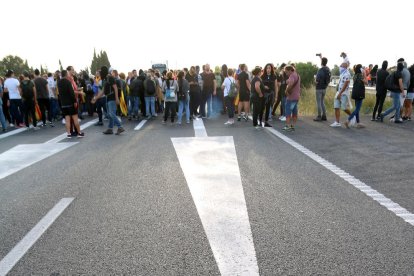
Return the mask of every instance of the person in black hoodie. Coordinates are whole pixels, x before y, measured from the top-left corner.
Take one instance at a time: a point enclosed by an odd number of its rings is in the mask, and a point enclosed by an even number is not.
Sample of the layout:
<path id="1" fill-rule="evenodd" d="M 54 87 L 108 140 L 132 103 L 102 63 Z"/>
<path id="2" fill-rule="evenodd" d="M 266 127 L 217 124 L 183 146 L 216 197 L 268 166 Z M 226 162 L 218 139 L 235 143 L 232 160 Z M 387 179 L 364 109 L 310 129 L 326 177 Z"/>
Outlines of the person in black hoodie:
<path id="1" fill-rule="evenodd" d="M 136 77 L 131 81 L 130 88 L 130 94 L 129 99 L 130 103 L 129 107 L 128 114 L 129 115 L 128 120 L 131 120 L 132 118 L 133 117 L 139 120 L 139 109 L 140 95 L 144 90 L 143 81 L 141 77 Z"/>
<path id="2" fill-rule="evenodd" d="M 373 113 L 371 121 L 379 121 L 380 119 L 380 115 L 382 112 L 384 102 L 387 94 L 387 90 L 385 86 L 385 81 L 387 77 L 389 74 L 387 70 L 388 65 L 388 61 L 384 60 L 382 64 L 382 68 L 381 69 L 377 71 L 376 78 L 376 102 Z"/>
<path id="3" fill-rule="evenodd" d="M 330 70 L 327 66 L 328 59 L 326 57 L 322 57 L 324 58 L 321 58 L 321 66 L 322 66 L 318 71 L 316 77 L 316 98 L 318 114 L 314 121 L 325 121 L 327 120 L 326 113 L 326 109 L 324 101 L 324 98 L 326 94 L 326 90 L 330 82 L 331 74 Z"/>

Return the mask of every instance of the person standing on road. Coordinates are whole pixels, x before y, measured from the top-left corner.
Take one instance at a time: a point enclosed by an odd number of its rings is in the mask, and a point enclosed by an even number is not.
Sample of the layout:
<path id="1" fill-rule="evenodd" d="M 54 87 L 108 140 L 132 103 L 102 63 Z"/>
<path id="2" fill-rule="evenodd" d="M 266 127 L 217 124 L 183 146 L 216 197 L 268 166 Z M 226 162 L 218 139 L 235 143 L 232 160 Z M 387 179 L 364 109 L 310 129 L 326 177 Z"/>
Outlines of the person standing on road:
<path id="1" fill-rule="evenodd" d="M 3 94 L 4 96 L 3 87 L 3 83 L 1 77 L 0 79 L 0 122 L 2 126 L 2 131 L 5 132 L 6 132 L 7 128 L 5 116 L 3 112 Z"/>
<path id="2" fill-rule="evenodd" d="M 41 114 L 43 123 L 41 126 L 45 127 L 47 122 L 48 122 L 51 127 L 55 127 L 54 126 L 52 122 L 50 109 L 49 90 L 48 84 L 47 80 L 46 80 L 40 76 L 40 71 L 36 68 L 34 72 L 35 76 L 34 83 L 36 87 L 37 99 L 38 104 L 41 111 Z M 47 121 L 46 118 L 46 110 L 47 112 Z"/>
<path id="3" fill-rule="evenodd" d="M 185 108 L 186 122 L 188 125 L 190 122 L 189 93 L 189 85 L 188 81 L 184 78 L 185 74 L 183 70 L 178 73 L 178 82 L 177 80 L 178 86 L 177 98 L 178 102 L 178 122 L 177 120 L 178 125 L 181 125 L 182 121 L 182 116 Z"/>
<path id="4" fill-rule="evenodd" d="M 21 93 L 23 99 L 25 122 L 27 129 L 31 129 L 31 125 L 29 123 L 29 116 L 30 114 L 33 124 L 33 128 L 34 130 L 38 130 L 37 123 L 37 121 L 35 113 L 35 105 L 37 104 L 37 100 L 35 84 L 29 79 L 30 73 L 24 70 L 23 74 L 24 78 L 21 83 L 20 85 Z"/>
<path id="5" fill-rule="evenodd" d="M 264 68 L 264 72 L 261 77 L 262 80 L 264 85 L 264 94 L 265 102 L 263 108 L 263 112 L 265 112 L 265 122 L 264 126 L 267 127 L 273 127 L 268 123 L 269 119 L 272 105 L 275 93 L 277 93 L 277 78 L 272 64 L 268 63 Z"/>
<path id="6" fill-rule="evenodd" d="M 73 120 L 73 124 L 77 133 L 77 138 L 81 138 L 86 135 L 81 131 L 78 119 L 78 115 L 77 106 L 78 104 L 75 95 L 74 89 L 71 82 L 68 78 L 68 74 L 69 74 L 67 70 L 63 70 L 61 73 L 61 79 L 58 83 L 58 87 L 61 104 L 62 112 L 65 117 L 65 123 L 67 134 L 67 138 L 73 138 L 71 127 L 71 119 Z"/>
<path id="7" fill-rule="evenodd" d="M 246 64 L 241 64 L 240 67 L 241 72 L 239 74 L 237 80 L 237 85 L 239 94 L 238 115 L 238 121 L 241 121 L 242 117 L 241 113 L 243 108 L 244 114 L 243 118 L 247 123 L 248 119 L 248 116 L 250 112 L 250 91 L 251 85 L 247 71 L 247 67 Z"/>
<path id="8" fill-rule="evenodd" d="M 10 127 L 13 127 L 15 122 L 17 128 L 20 127 L 24 127 L 23 120 L 22 115 L 23 117 L 23 104 L 21 96 L 19 90 L 20 82 L 14 77 L 14 73 L 12 70 L 8 70 L 4 84 L 4 92 L 8 92 L 9 96 L 9 101 L 8 99 L 7 105 L 10 109 L 10 113 L 11 117 Z"/>
<path id="9" fill-rule="evenodd" d="M 157 117 L 157 112 L 156 114 L 155 107 L 156 93 L 158 82 L 156 81 L 154 72 L 151 68 L 144 83 L 145 93 L 144 91 L 145 99 L 145 103 L 146 107 L 145 109 L 147 117 L 148 121 L 149 120 L 153 117 Z"/>
<path id="10" fill-rule="evenodd" d="M 234 118 L 235 106 L 234 104 L 236 95 L 234 93 L 236 89 L 236 83 L 233 77 L 234 73 L 233 69 L 228 69 L 228 75 L 225 79 L 222 85 L 222 89 L 224 92 L 224 99 L 225 101 L 229 119 L 225 123 L 225 125 L 233 125 L 234 123 Z"/>
<path id="11" fill-rule="evenodd" d="M 286 74 L 290 78 L 287 80 L 286 95 L 286 124 L 283 130 L 288 131 L 294 131 L 297 120 L 298 114 L 298 104 L 300 97 L 300 93 L 301 81 L 300 77 L 293 66 L 290 65 L 285 67 Z"/>
<path id="12" fill-rule="evenodd" d="M 382 68 L 381 69 L 377 71 L 376 78 L 376 100 L 371 121 L 379 121 L 380 119 L 380 114 L 382 113 L 383 105 L 387 95 L 387 90 L 385 86 L 385 81 L 387 77 L 389 74 L 387 70 L 388 65 L 388 61 L 384 60 L 382 64 Z"/>
<path id="13" fill-rule="evenodd" d="M 287 64 L 283 63 L 282 64 L 279 68 L 280 72 L 279 72 L 277 81 L 278 89 L 277 98 L 273 106 L 272 111 L 272 115 L 274 116 L 279 105 L 280 103 L 280 113 L 279 120 L 282 121 L 286 121 L 285 113 L 286 95 L 285 93 L 287 84 L 286 83 L 287 79 L 289 78 L 284 70 L 284 69 L 286 65 Z"/>
<path id="14" fill-rule="evenodd" d="M 190 89 L 190 115 L 195 119 L 199 116 L 198 111 L 197 111 L 200 104 L 200 88 L 198 84 L 198 77 L 196 73 L 196 70 L 194 66 L 191 66 L 190 69 L 189 74 L 186 75 L 186 79 L 189 83 Z"/>
<path id="15" fill-rule="evenodd" d="M 406 120 L 411 121 L 411 116 L 413 108 L 414 90 L 414 65 L 411 65 L 409 69 L 410 75 L 410 83 L 408 88 L 407 93 L 406 99 L 404 104 L 405 104 L 406 109 L 405 110 L 404 116 Z"/>
<path id="16" fill-rule="evenodd" d="M 357 128 L 362 128 L 365 126 L 364 125 L 360 123 L 359 113 L 362 106 L 363 99 L 365 98 L 365 87 L 368 83 L 366 75 L 365 75 L 361 64 L 359 64 L 354 67 L 355 76 L 354 74 L 353 81 L 354 81 L 353 86 L 351 98 L 355 100 L 355 109 L 352 114 L 348 117 L 348 120 L 344 123 L 347 128 L 349 128 L 350 124 L 354 117 L 356 118 L 357 126 Z"/>
<path id="17" fill-rule="evenodd" d="M 402 123 L 402 120 L 400 119 L 401 99 L 401 95 L 402 93 L 404 97 L 405 90 L 404 92 L 403 79 L 403 77 L 402 72 L 404 68 L 403 64 L 400 61 L 397 65 L 397 71 L 393 72 L 389 77 L 392 78 L 393 87 L 392 88 L 390 92 L 391 92 L 391 96 L 393 100 L 393 106 L 388 109 L 383 113 L 380 114 L 380 121 L 383 122 L 383 119 L 392 112 L 395 111 L 395 118 L 394 122 L 397 123 Z"/>
<path id="18" fill-rule="evenodd" d="M 139 104 L 140 100 L 139 96 L 140 92 L 144 89 L 142 78 L 134 77 L 131 82 L 130 85 L 129 106 L 128 117 L 129 115 L 128 120 L 130 120 L 135 117 L 138 121 L 140 117 L 139 114 Z"/>
<path id="19" fill-rule="evenodd" d="M 350 101 L 349 96 L 349 90 L 351 75 L 347 67 L 350 61 L 346 62 L 344 58 L 344 62 L 342 63 L 342 67 L 340 67 L 340 79 L 337 93 L 336 93 L 334 101 L 335 117 L 335 122 L 330 125 L 332 127 L 341 127 L 340 118 L 340 110 L 342 109 L 346 114 L 351 115 L 349 104 Z"/>
<path id="20" fill-rule="evenodd" d="M 171 113 L 171 121 L 172 125 L 174 122 L 177 106 L 176 108 L 177 100 L 177 93 L 179 89 L 177 82 L 177 81 L 174 80 L 172 72 L 168 72 L 167 75 L 167 79 L 163 81 L 162 91 L 164 92 L 165 96 L 165 106 L 163 124 L 166 124 L 167 120 L 170 115 L 170 111 Z"/>
<path id="21" fill-rule="evenodd" d="M 408 67 L 407 63 L 402 59 L 401 63 L 403 64 L 404 68 L 402 72 L 403 79 L 402 77 L 403 82 L 404 92 L 404 96 L 405 97 L 401 98 L 402 111 L 401 109 L 402 120 L 404 121 L 407 120 L 406 116 L 404 115 L 409 107 L 409 105 L 413 105 L 411 101 L 406 99 L 406 97 L 408 93 L 408 89 L 410 85 L 411 75 L 407 67 Z"/>
<path id="22" fill-rule="evenodd" d="M 108 135 L 113 134 L 113 130 L 114 124 L 118 127 L 116 135 L 118 135 L 125 131 L 122 126 L 121 122 L 116 115 L 117 107 L 120 103 L 120 98 L 117 84 L 115 79 L 109 72 L 107 66 L 101 66 L 101 73 L 103 90 L 99 92 L 97 96 L 93 98 L 92 103 L 95 103 L 97 99 L 103 96 L 101 95 L 106 95 L 107 104 L 106 102 L 107 112 L 109 119 L 108 129 L 102 133 Z"/>
<path id="23" fill-rule="evenodd" d="M 261 72 L 261 68 L 259 66 L 252 70 L 253 78 L 251 82 L 251 101 L 253 105 L 253 125 L 256 129 L 260 129 L 262 127 L 263 115 L 264 96 L 263 91 L 265 90 L 264 85 L 260 77 Z M 259 126 L 258 124 L 258 119 L 260 122 Z"/>
<path id="24" fill-rule="evenodd" d="M 217 84 L 216 82 L 214 73 L 210 71 L 210 66 L 211 65 L 207 64 L 203 66 L 203 71 L 200 75 L 203 81 L 202 84 L 202 98 L 200 108 L 200 112 L 203 118 L 211 117 L 213 115 L 212 100 L 212 96 L 216 97 L 217 88 Z M 206 104 L 207 106 L 207 114 L 206 111 Z"/>
<path id="25" fill-rule="evenodd" d="M 326 90 L 330 82 L 331 74 L 329 67 L 327 66 L 328 60 L 326 57 L 321 57 L 321 66 L 322 66 L 318 71 L 316 77 L 316 98 L 318 114 L 314 121 L 327 121 L 326 113 L 326 109 L 325 105 L 324 100 L 326 94 Z"/>

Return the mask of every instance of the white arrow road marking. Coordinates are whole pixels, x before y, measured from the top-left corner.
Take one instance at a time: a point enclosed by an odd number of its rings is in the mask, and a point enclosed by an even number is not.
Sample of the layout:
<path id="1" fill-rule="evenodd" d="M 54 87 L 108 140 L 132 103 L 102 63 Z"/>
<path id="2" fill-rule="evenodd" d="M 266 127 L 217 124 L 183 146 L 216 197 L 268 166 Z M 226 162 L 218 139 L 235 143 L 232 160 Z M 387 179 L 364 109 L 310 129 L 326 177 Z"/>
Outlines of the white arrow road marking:
<path id="1" fill-rule="evenodd" d="M 143 120 L 133 129 L 135 130 L 139 130 L 144 126 L 147 121 L 148 120 Z"/>
<path id="2" fill-rule="evenodd" d="M 194 120 L 195 134 L 205 137 L 185 138 L 171 138 L 193 199 L 219 269 L 222 275 L 259 275 L 259 271 L 256 256 L 243 189 L 241 179 L 233 137 L 208 137 L 201 120 Z"/>
<path id="3" fill-rule="evenodd" d="M 48 144 L 44 144 L 25 144 L 16 146 L 0 155 L 0 180 L 31 165 L 68 148 L 78 143 L 60 143 Z"/>
<path id="4" fill-rule="evenodd" d="M 0 276 L 5 276 L 25 254 L 43 234 L 62 213 L 71 203 L 75 198 L 63 198 L 41 219 L 31 231 L 27 233 L 23 239 L 0 261 Z"/>
<path id="5" fill-rule="evenodd" d="M 296 142 L 279 132 L 272 128 L 266 128 L 266 130 L 273 134 L 293 147 L 329 170 L 365 194 L 372 199 L 392 212 L 397 216 L 401 218 L 406 222 L 414 226 L 414 215 L 407 210 L 391 200 L 353 176 L 347 173 L 343 170 Z"/>

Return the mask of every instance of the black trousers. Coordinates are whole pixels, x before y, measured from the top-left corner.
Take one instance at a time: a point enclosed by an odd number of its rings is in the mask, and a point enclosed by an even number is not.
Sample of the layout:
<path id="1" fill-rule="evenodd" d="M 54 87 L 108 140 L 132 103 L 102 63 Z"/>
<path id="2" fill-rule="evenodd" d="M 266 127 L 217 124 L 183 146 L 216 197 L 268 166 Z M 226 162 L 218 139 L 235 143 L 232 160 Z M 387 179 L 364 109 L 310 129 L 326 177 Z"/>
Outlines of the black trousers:
<path id="1" fill-rule="evenodd" d="M 263 107 L 265 112 L 265 122 L 268 122 L 270 116 L 270 112 L 272 105 L 274 97 L 272 93 L 266 97 L 265 98 L 265 103 Z"/>
<path id="2" fill-rule="evenodd" d="M 167 120 L 170 115 L 170 111 L 171 113 L 171 122 L 174 122 L 175 116 L 176 116 L 177 102 L 165 102 L 164 119 L 164 121 L 168 121 Z"/>
<path id="3" fill-rule="evenodd" d="M 49 99 L 38 99 L 37 101 L 40 109 L 41 111 L 42 118 L 43 124 L 46 124 L 46 111 L 48 111 L 48 113 L 47 120 L 51 122 L 52 120 L 51 121 L 50 103 Z"/>
<path id="4" fill-rule="evenodd" d="M 258 124 L 258 118 L 261 126 L 263 121 L 263 116 L 265 105 L 265 99 L 263 96 L 262 98 L 256 99 L 255 99 L 252 101 L 253 105 L 253 126 L 257 126 Z"/>
<path id="5" fill-rule="evenodd" d="M 190 115 L 198 115 L 198 109 L 200 105 L 201 97 L 200 92 L 191 92 L 190 90 Z"/>
<path id="6" fill-rule="evenodd" d="M 381 94 L 383 95 L 376 95 L 376 102 L 373 113 L 373 117 L 372 118 L 374 119 L 379 116 L 382 112 L 384 102 L 386 98 L 386 93 Z M 376 112 L 377 113 L 377 117 L 376 114 Z M 378 114 L 377 112 L 378 111 Z"/>
<path id="7" fill-rule="evenodd" d="M 26 127 L 29 127 L 29 114 L 32 118 L 33 124 L 36 128 L 37 124 L 37 121 L 35 113 L 35 104 L 33 100 L 24 100 L 23 103 L 24 111 L 25 123 Z"/>

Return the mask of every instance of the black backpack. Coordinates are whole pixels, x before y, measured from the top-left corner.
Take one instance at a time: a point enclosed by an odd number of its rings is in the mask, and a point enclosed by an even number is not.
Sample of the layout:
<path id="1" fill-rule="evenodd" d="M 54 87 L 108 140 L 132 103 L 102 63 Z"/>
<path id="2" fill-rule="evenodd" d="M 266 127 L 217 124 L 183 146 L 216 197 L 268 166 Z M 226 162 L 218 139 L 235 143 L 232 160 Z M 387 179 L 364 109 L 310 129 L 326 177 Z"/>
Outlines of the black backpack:
<path id="1" fill-rule="evenodd" d="M 146 91 L 148 95 L 154 95 L 156 93 L 155 84 L 153 80 L 149 79 L 147 79 L 146 82 Z"/>
<path id="2" fill-rule="evenodd" d="M 329 68 L 327 67 L 326 66 L 327 70 L 324 72 L 326 73 L 325 76 L 325 83 L 326 87 L 328 87 L 331 80 L 331 72 Z"/>
<path id="3" fill-rule="evenodd" d="M 363 81 L 360 78 L 356 77 L 353 86 L 352 91 L 351 98 L 355 100 L 360 100 L 365 98 L 365 85 Z"/>
<path id="4" fill-rule="evenodd" d="M 34 95 L 33 89 L 34 85 L 31 80 L 27 81 L 23 81 L 21 84 L 22 93 L 22 97 L 26 100 L 33 99 Z M 33 85 L 30 85 L 31 84 Z"/>
<path id="5" fill-rule="evenodd" d="M 386 89 L 392 91 L 399 91 L 399 87 L 395 84 L 395 76 L 396 72 L 393 72 L 387 76 L 384 84 Z"/>

